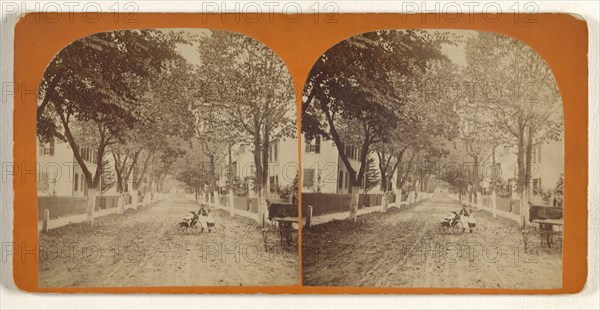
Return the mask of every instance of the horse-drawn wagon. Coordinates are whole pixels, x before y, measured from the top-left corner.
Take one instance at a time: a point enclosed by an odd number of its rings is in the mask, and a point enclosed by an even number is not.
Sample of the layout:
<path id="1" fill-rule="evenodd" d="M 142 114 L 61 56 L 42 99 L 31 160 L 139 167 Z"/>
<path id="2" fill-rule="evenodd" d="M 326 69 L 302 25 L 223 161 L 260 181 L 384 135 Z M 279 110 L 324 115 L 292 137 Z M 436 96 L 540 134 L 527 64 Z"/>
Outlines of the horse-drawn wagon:
<path id="1" fill-rule="evenodd" d="M 268 250 L 268 235 L 271 233 L 278 234 L 280 239 L 280 244 L 290 246 L 294 243 L 294 238 L 297 243 L 298 229 L 298 204 L 280 203 L 270 203 L 268 207 L 268 217 L 270 224 L 263 228 L 263 239 L 265 250 Z"/>
<path id="2" fill-rule="evenodd" d="M 523 231 L 523 235 L 525 251 L 527 251 L 528 241 L 528 236 L 531 234 L 536 234 L 540 235 L 540 246 L 543 247 L 545 241 L 549 249 L 554 244 L 554 237 L 562 238 L 564 221 L 563 216 L 563 208 L 547 205 L 530 205 L 529 210 L 529 223 L 525 223 Z"/>

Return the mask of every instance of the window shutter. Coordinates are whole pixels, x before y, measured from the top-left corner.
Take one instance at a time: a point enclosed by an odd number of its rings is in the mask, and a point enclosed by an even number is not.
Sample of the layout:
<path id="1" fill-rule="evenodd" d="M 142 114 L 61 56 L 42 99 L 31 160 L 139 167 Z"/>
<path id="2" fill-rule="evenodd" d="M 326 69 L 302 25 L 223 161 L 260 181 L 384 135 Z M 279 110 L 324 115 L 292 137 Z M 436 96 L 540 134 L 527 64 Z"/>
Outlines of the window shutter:
<path id="1" fill-rule="evenodd" d="M 320 136 L 317 136 L 315 142 L 315 153 L 320 153 Z"/>
<path id="2" fill-rule="evenodd" d="M 303 187 L 312 187 L 314 183 L 314 169 L 302 169 L 304 170 Z"/>
<path id="3" fill-rule="evenodd" d="M 345 186 L 348 190 L 350 188 L 349 185 L 349 173 L 346 172 L 345 174 L 346 174 L 345 182 Z"/>

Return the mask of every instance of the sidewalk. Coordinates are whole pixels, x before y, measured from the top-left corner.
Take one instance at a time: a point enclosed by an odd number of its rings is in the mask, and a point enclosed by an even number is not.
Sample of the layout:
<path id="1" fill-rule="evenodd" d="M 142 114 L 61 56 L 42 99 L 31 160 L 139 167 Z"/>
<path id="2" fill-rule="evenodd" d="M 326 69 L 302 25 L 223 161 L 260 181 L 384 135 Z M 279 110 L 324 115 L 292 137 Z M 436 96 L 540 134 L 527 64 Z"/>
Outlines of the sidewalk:
<path id="1" fill-rule="evenodd" d="M 494 210 L 490 207 L 474 204 L 476 203 L 466 203 L 469 205 L 477 209 L 486 211 L 487 212 L 493 215 L 495 210 L 496 215 L 508 219 L 512 220 L 518 223 L 521 223 L 521 216 L 516 214 L 498 209 Z M 448 197 L 460 203 L 462 203 L 456 195 L 448 195 Z"/>
<path id="2" fill-rule="evenodd" d="M 349 214 L 348 210 L 344 212 L 339 212 L 321 215 L 317 216 L 313 216 L 311 224 L 312 226 L 324 224 L 332 221 L 339 220 L 344 220 L 348 219 Z M 360 208 L 357 212 L 357 216 L 377 212 L 383 212 L 383 208 L 380 204 L 379 206 L 367 207 Z M 414 204 L 419 203 L 425 201 L 430 198 L 426 198 L 414 202 Z M 395 203 L 389 203 L 387 208 L 395 207 Z M 400 205 L 410 205 L 406 201 L 402 201 Z"/>
<path id="3" fill-rule="evenodd" d="M 245 210 L 237 209 L 234 208 L 233 212 L 236 216 L 237 215 L 251 219 L 257 222 L 258 214 L 250 211 Z M 227 212 L 231 212 L 231 208 L 229 207 L 211 203 L 201 202 L 204 204 L 223 210 Z M 187 199 L 192 201 L 197 204 L 201 204 L 198 202 L 194 199 L 188 196 L 186 196 Z"/>
<path id="4" fill-rule="evenodd" d="M 79 214 L 62 217 L 56 219 L 52 219 L 48 221 L 48 230 L 68 225 L 68 224 L 79 223 L 85 222 L 87 218 L 87 213 Z M 120 209 L 119 207 L 113 207 L 115 208 L 102 209 L 95 211 L 95 219 L 100 217 L 105 216 L 112 214 L 118 214 Z M 42 231 L 43 224 L 43 220 L 38 220 L 38 232 Z M 132 204 L 124 205 L 124 210 L 131 209 L 136 209 Z M 155 203 L 160 201 L 164 199 L 163 197 L 162 199 L 158 199 L 150 203 Z M 139 202 L 138 205 L 144 204 L 143 202 Z"/>

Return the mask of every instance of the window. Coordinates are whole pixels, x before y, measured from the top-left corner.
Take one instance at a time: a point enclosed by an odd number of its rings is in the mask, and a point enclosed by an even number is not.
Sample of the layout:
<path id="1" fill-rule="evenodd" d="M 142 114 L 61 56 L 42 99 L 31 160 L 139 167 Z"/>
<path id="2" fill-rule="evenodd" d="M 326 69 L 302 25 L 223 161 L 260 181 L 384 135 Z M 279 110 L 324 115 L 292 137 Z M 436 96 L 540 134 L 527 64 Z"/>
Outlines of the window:
<path id="1" fill-rule="evenodd" d="M 313 187 L 314 182 L 315 170 L 313 169 L 303 169 L 304 174 L 303 172 L 304 177 L 303 178 L 303 187 L 304 187 L 308 188 Z"/>
<path id="2" fill-rule="evenodd" d="M 278 160 L 278 151 L 279 145 L 278 141 L 276 142 L 275 142 L 269 146 L 269 161 L 272 162 L 277 162 Z"/>
<path id="3" fill-rule="evenodd" d="M 344 187 L 344 172 L 342 171 L 340 171 L 339 174 L 338 187 L 339 189 L 343 189 Z"/>
<path id="4" fill-rule="evenodd" d="M 320 153 L 320 136 L 316 136 L 315 138 L 311 140 L 307 140 L 305 144 L 305 152 L 308 153 L 316 153 L 316 154 Z"/>
<path id="5" fill-rule="evenodd" d="M 53 156 L 54 154 L 55 147 L 55 143 L 53 139 L 52 138 L 49 143 L 45 145 L 41 143 L 40 144 L 40 155 L 48 155 Z"/>
<path id="6" fill-rule="evenodd" d="M 76 173 L 75 172 L 74 179 L 74 191 L 76 192 L 78 191 L 79 179 L 79 175 Z"/>
<path id="7" fill-rule="evenodd" d="M 345 154 L 348 159 L 355 160 L 359 160 L 360 151 L 359 148 L 349 145 L 344 145 L 343 149 Z"/>
<path id="8" fill-rule="evenodd" d="M 95 163 L 96 159 L 96 152 L 93 150 L 87 147 L 82 147 L 80 150 L 80 155 L 83 160 L 86 161 L 90 162 Z"/>

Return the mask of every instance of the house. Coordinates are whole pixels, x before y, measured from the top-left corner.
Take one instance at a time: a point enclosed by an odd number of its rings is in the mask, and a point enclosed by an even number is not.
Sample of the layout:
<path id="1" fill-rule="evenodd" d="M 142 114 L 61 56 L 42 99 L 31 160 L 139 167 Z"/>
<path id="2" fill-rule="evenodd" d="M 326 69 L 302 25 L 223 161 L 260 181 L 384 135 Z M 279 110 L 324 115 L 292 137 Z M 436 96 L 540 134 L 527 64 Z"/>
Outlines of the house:
<path id="1" fill-rule="evenodd" d="M 541 197 L 548 194 L 555 188 L 557 183 L 564 171 L 564 156 L 563 141 L 538 142 L 534 144 L 532 150 L 532 174 L 530 183 L 533 196 Z M 498 148 L 496 152 L 497 171 L 500 171 L 502 179 L 507 181 L 512 195 L 517 196 L 517 184 L 518 174 L 516 148 L 507 146 Z"/>
<path id="2" fill-rule="evenodd" d="M 269 150 L 269 171 L 268 186 L 270 189 L 269 194 L 274 195 L 277 191 L 277 189 L 292 185 L 297 176 L 298 170 L 298 144 L 297 139 L 289 139 L 281 138 L 270 143 Z M 256 175 L 256 168 L 254 160 L 254 146 L 250 144 L 238 144 L 232 149 L 233 157 L 231 170 L 235 179 L 238 182 L 242 183 L 246 193 L 251 196 L 254 195 L 254 182 Z M 220 186 L 226 186 L 227 182 L 227 178 L 226 173 L 221 174 Z"/>
<path id="3" fill-rule="evenodd" d="M 48 143 L 41 143 L 38 139 L 37 162 L 37 190 L 38 196 L 86 197 L 88 193 L 88 189 L 83 172 L 77 161 L 69 144 L 58 140 L 53 140 Z M 86 162 L 88 169 L 95 171 L 96 167 L 97 151 L 83 146 L 80 150 L 82 159 Z M 113 187 L 107 191 L 100 191 L 107 195 L 116 195 L 116 188 Z M 110 162 L 113 157 L 104 155 Z"/>
<path id="4" fill-rule="evenodd" d="M 302 192 L 309 193 L 329 193 L 346 194 L 351 192 L 349 178 L 349 174 L 344 163 L 339 155 L 339 152 L 334 142 L 325 140 L 318 136 L 313 139 L 309 140 L 304 139 L 303 147 L 301 151 L 302 163 Z M 359 159 L 360 153 L 360 149 L 356 147 L 348 145 L 345 150 L 351 165 L 357 172 L 360 167 L 360 163 Z"/>

